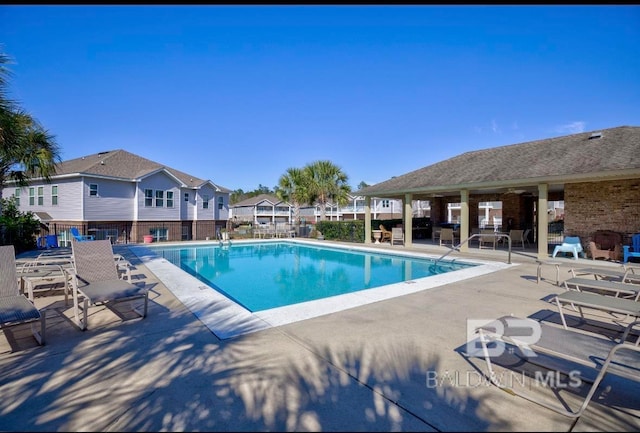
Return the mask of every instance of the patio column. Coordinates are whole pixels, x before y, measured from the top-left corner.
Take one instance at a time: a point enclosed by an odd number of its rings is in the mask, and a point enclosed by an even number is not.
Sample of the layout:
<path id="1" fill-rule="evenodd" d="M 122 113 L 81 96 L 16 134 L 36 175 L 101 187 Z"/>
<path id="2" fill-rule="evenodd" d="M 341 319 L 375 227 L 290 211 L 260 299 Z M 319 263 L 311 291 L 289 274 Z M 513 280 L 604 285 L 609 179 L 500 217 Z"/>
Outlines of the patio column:
<path id="1" fill-rule="evenodd" d="M 368 244 L 372 243 L 371 220 L 371 197 L 365 195 L 365 225 L 364 244 Z"/>
<path id="2" fill-rule="evenodd" d="M 412 245 L 412 194 L 405 194 L 404 201 L 404 222 L 403 226 L 405 242 L 405 247 L 411 247 Z"/>
<path id="3" fill-rule="evenodd" d="M 470 230 L 469 217 L 469 191 L 465 189 L 460 191 L 461 199 L 461 208 L 460 210 L 461 214 L 460 237 L 460 242 L 468 238 Z M 460 252 L 468 252 L 468 242 L 460 245 Z"/>
<path id="4" fill-rule="evenodd" d="M 538 206 L 536 211 L 537 229 L 538 253 L 538 259 L 547 259 L 549 255 L 548 250 L 548 216 L 547 212 L 548 206 L 548 184 L 538 184 L 538 191 L 539 195 L 538 202 Z"/>

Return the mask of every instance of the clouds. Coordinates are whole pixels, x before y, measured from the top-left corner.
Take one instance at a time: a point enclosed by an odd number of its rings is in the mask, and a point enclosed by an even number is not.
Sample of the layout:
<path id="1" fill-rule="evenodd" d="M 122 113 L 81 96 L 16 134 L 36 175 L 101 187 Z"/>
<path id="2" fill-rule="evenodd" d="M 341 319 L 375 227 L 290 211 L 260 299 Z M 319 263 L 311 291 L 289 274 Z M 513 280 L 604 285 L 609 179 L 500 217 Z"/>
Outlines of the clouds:
<path id="1" fill-rule="evenodd" d="M 555 132 L 563 134 L 572 134 L 584 132 L 586 126 L 586 122 L 582 121 L 576 121 L 559 126 L 555 129 Z"/>

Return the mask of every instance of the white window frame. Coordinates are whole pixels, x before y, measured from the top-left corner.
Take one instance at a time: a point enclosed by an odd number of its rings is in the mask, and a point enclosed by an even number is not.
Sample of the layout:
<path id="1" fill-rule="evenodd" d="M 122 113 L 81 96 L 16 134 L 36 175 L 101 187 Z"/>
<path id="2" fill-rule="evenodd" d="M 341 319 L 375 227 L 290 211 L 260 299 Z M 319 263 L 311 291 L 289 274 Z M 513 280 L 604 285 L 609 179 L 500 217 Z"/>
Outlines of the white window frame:
<path id="1" fill-rule="evenodd" d="M 51 205 L 53 206 L 57 206 L 58 204 L 58 185 L 52 185 L 51 188 Z"/>
<path id="2" fill-rule="evenodd" d="M 155 207 L 160 207 L 158 208 L 164 207 L 164 191 L 162 190 L 155 190 Z"/>
<path id="3" fill-rule="evenodd" d="M 147 207 L 153 207 L 153 206 L 154 200 L 153 202 L 154 197 L 153 190 L 151 189 L 144 189 L 144 206 Z"/>

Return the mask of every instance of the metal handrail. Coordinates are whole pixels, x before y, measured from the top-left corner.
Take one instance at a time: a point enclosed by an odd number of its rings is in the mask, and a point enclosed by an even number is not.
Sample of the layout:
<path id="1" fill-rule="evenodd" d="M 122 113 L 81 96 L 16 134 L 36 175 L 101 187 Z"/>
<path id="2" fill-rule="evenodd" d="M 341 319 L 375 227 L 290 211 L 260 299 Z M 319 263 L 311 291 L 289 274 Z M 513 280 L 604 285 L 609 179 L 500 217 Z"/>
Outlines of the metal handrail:
<path id="1" fill-rule="evenodd" d="M 508 240 L 508 259 L 507 264 L 511 264 L 511 251 L 512 241 L 510 235 L 501 233 L 489 234 L 476 233 L 470 236 L 463 241 L 461 241 L 457 246 L 451 247 L 453 248 L 437 259 L 436 259 L 434 264 L 446 257 L 447 255 L 456 250 L 459 250 L 459 247 L 466 243 L 468 243 L 471 239 L 479 237 L 491 236 L 498 237 L 506 237 Z"/>

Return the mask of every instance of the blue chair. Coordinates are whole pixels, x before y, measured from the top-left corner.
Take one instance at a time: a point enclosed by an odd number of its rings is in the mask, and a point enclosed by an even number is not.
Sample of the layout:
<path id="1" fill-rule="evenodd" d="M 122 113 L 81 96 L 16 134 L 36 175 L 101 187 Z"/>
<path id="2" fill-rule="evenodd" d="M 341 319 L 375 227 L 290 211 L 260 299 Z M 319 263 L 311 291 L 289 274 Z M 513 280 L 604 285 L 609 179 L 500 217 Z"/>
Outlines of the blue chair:
<path id="1" fill-rule="evenodd" d="M 561 252 L 568 253 L 572 253 L 575 259 L 577 260 L 579 255 L 584 257 L 584 251 L 579 237 L 566 237 L 561 245 L 556 246 L 553 252 L 552 257 L 556 257 L 557 253 Z"/>
<path id="2" fill-rule="evenodd" d="M 42 249 L 59 248 L 58 242 L 57 235 L 47 235 L 45 236 L 41 236 L 37 238 L 37 240 L 36 245 L 38 249 Z"/>
<path id="3" fill-rule="evenodd" d="M 623 262 L 627 264 L 629 257 L 636 257 L 640 258 L 640 233 L 632 235 L 632 246 L 623 246 L 624 255 Z M 633 251 L 630 250 L 633 249 Z"/>
<path id="4" fill-rule="evenodd" d="M 81 235 L 76 227 L 71 227 L 70 232 L 74 238 L 78 241 L 91 241 L 95 240 L 93 235 Z"/>
<path id="5" fill-rule="evenodd" d="M 47 250 L 49 248 L 59 248 L 58 240 L 57 235 L 48 235 L 45 238 L 46 246 Z"/>

